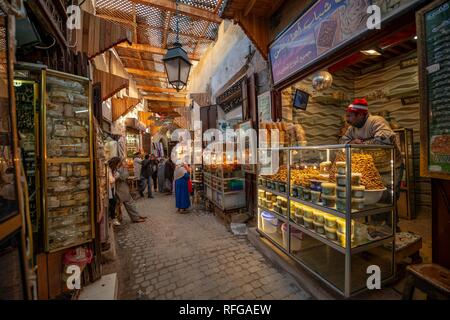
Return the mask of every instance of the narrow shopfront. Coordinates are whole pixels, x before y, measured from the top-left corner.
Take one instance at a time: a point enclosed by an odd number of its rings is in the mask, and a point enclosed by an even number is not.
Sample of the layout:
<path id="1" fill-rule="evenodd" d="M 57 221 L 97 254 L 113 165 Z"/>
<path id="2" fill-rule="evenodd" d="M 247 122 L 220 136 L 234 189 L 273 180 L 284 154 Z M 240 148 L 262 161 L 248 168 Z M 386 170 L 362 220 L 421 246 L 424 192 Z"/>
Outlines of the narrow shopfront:
<path id="1" fill-rule="evenodd" d="M 284 299 L 315 296 L 315 288 L 326 299 L 383 297 L 387 290 L 397 299 L 411 283 L 411 267 L 427 264 L 449 268 L 450 118 L 449 110 L 450 0 L 273 0 L 143 1 L 133 0 L 75 1 L 80 7 L 80 27 L 69 28 L 68 1 L 0 1 L 0 271 L 0 299 L 85 299 L 86 287 L 100 284 L 108 276 L 113 300 L 120 274 L 127 286 L 124 297 L 183 298 Z M 348 139 L 347 107 L 366 108 L 372 117 L 389 126 L 389 140 Z M 189 133 L 203 153 L 190 155 L 178 128 Z M 180 178 L 187 180 L 183 196 L 190 199 L 190 209 L 178 208 Z M 171 53 L 179 52 L 178 79 L 170 79 Z M 368 278 L 371 273 L 378 274 L 382 290 L 371 290 Z M 80 288 L 68 280 L 74 267 L 80 271 Z M 134 165 L 151 156 L 151 173 Z M 256 142 L 239 136 L 248 129 L 257 130 Z M 434 274 L 432 286 L 437 287 L 449 270 Z M 121 157 L 124 171 L 109 166 L 113 157 Z M 381 10 L 381 23 L 377 26 L 377 12 L 367 13 L 372 4 Z M 260 164 L 248 164 L 257 152 Z M 127 197 L 117 198 L 119 186 Z"/>
<path id="2" fill-rule="evenodd" d="M 430 84 L 425 72 L 433 60 L 445 61 L 444 46 L 436 48 L 438 58 L 430 59 L 427 39 L 430 28 L 438 28 L 445 14 L 431 23 L 430 17 L 448 7 L 445 1 L 435 2 L 421 12 L 424 1 L 405 1 L 393 9 L 380 2 L 383 18 L 380 30 L 367 30 L 365 10 L 339 8 L 338 4 L 324 11 L 325 1 L 317 1 L 308 8 L 271 43 L 269 50 L 272 77 L 279 99 L 274 102 L 280 122 L 262 123 L 263 128 L 280 130 L 280 145 L 289 147 L 280 151 L 280 171 L 274 176 L 259 176 L 259 231 L 278 247 L 341 294 L 349 297 L 366 288 L 366 268 L 371 264 L 380 265 L 383 280 L 395 279 L 401 263 L 433 262 L 445 264 L 446 256 L 442 251 L 442 227 L 435 224 L 444 217 L 436 196 L 438 188 L 440 199 L 445 193 L 445 180 L 436 181 L 433 177 L 446 178 L 446 167 L 442 148 L 440 142 L 426 144 L 431 140 L 424 116 L 429 113 L 425 84 Z M 389 165 L 392 151 L 375 147 L 341 149 L 348 156 L 340 155 L 335 146 L 346 131 L 345 111 L 355 98 L 367 98 L 371 115 L 382 115 L 396 133 L 405 162 L 405 169 L 397 190 L 391 177 L 395 177 L 395 166 Z M 360 187 L 352 186 L 352 195 L 345 194 L 345 181 L 339 182 L 339 176 L 361 175 Z M 446 139 L 445 125 L 434 119 L 430 125 L 438 141 Z M 399 192 L 399 200 L 384 194 L 374 195 L 387 188 L 392 193 Z M 390 220 L 394 218 L 394 213 L 398 214 L 400 232 L 396 232 Z M 338 169 L 351 159 L 351 172 Z M 390 215 L 383 223 L 382 213 L 381 206 Z M 366 190 L 358 200 L 358 189 Z M 434 113 L 445 115 L 441 108 Z M 353 23 L 344 18 L 352 16 Z M 344 213 L 352 211 L 351 218 Z"/>

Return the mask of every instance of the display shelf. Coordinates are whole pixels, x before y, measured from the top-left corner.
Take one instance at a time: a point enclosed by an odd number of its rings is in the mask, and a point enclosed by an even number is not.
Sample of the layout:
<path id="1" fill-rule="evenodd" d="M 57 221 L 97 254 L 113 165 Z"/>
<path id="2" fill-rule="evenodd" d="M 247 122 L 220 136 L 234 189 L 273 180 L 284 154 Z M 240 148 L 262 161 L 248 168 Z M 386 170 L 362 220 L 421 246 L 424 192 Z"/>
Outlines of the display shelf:
<path id="1" fill-rule="evenodd" d="M 289 201 L 293 202 L 319 210 L 333 215 L 340 218 L 346 218 L 346 214 L 339 211 L 335 209 L 318 204 L 303 200 L 296 198 L 292 198 L 290 195 Z M 383 205 L 375 204 L 366 209 L 360 211 L 352 210 L 351 217 L 354 218 L 359 218 L 378 214 L 388 212 L 392 207 L 387 205 Z"/>
<path id="2" fill-rule="evenodd" d="M 276 195 L 279 196 L 286 198 L 288 198 L 288 194 L 286 193 L 281 193 L 281 192 L 270 189 L 260 186 L 258 186 L 258 188 L 266 192 L 268 192 Z"/>
<path id="3" fill-rule="evenodd" d="M 338 242 L 330 240 L 331 239 L 326 238 L 326 236 L 317 233 L 311 229 L 306 228 L 303 226 L 291 221 L 291 225 L 300 230 L 309 236 L 316 239 L 325 244 L 342 253 L 345 254 L 345 248 L 341 246 Z"/>
<path id="4" fill-rule="evenodd" d="M 206 197 L 209 200 L 222 210 L 233 210 L 246 207 L 245 190 L 245 181 L 244 174 L 242 170 L 242 166 L 236 164 L 236 159 L 230 163 L 225 162 L 224 164 L 210 164 L 204 165 L 203 172 L 204 185 L 207 186 Z M 229 181 L 240 181 L 242 184 L 242 189 L 234 190 L 236 186 L 229 186 Z M 214 159 L 221 158 L 225 161 L 226 157 L 224 154 L 210 156 Z M 209 160 L 204 162 L 209 163 Z"/>
<path id="5" fill-rule="evenodd" d="M 299 198 L 292 198 L 290 195 L 289 197 L 289 201 L 292 202 L 293 202 L 310 207 L 314 209 L 315 209 L 331 214 L 340 218 L 344 218 L 344 220 L 346 216 L 345 214 L 338 211 L 329 207 L 325 207 L 318 204 L 313 203 L 308 201 L 297 199 Z"/>
<path id="6" fill-rule="evenodd" d="M 273 214 L 280 220 L 282 220 L 284 222 L 288 222 L 289 218 L 285 216 L 283 216 L 283 215 L 272 210 L 266 208 L 262 206 L 259 206 L 260 210 Z"/>

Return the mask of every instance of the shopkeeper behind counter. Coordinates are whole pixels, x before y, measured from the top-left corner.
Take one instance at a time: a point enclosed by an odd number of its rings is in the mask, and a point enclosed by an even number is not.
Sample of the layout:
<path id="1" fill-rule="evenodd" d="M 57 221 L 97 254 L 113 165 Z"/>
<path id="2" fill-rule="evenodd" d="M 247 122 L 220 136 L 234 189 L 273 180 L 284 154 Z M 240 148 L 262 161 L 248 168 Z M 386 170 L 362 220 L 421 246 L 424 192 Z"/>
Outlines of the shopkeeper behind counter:
<path id="1" fill-rule="evenodd" d="M 401 152 L 399 141 L 397 136 L 388 123 L 383 117 L 370 115 L 368 111 L 368 102 L 364 99 L 355 99 L 352 104 L 349 105 L 346 111 L 346 119 L 350 126 L 347 130 L 344 136 L 340 139 L 340 143 L 345 144 L 367 144 L 390 145 L 394 145 L 395 163 L 395 194 L 397 201 L 400 195 L 400 184 L 404 169 L 404 165 L 403 156 Z M 398 223 L 398 213 L 396 219 Z M 397 226 L 397 232 L 400 230 Z"/>
<path id="2" fill-rule="evenodd" d="M 403 157 L 401 153 L 400 145 L 397 136 L 388 123 L 383 117 L 370 115 L 368 111 L 368 104 L 365 98 L 361 99 L 355 99 L 352 104 L 349 105 L 346 111 L 346 119 L 350 126 L 339 142 L 343 144 L 367 144 L 390 145 L 394 145 L 395 159 L 395 168 L 398 169 L 403 167 Z"/>

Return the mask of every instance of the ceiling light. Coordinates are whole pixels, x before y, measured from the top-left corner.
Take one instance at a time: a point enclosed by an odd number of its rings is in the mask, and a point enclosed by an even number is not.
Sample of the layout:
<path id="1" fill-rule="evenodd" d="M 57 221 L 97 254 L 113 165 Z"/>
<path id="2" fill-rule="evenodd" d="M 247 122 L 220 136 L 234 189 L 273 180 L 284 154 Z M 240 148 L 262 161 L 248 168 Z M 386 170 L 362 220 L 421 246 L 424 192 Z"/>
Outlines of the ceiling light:
<path id="1" fill-rule="evenodd" d="M 381 53 L 375 50 L 371 49 L 369 50 L 362 50 L 361 53 L 365 54 L 363 55 L 372 56 L 381 56 Z"/>
<path id="2" fill-rule="evenodd" d="M 417 40 L 418 38 L 417 34 L 414 38 L 414 40 Z"/>

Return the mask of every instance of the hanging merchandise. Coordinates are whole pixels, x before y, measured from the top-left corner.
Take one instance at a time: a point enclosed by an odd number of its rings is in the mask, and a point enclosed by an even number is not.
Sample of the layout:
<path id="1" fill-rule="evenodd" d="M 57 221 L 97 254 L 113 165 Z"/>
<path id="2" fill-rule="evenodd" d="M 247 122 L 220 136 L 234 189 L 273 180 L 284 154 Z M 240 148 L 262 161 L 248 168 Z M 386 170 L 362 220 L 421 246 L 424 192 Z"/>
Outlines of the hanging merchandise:
<path id="1" fill-rule="evenodd" d="M 159 150 L 160 152 L 159 157 L 164 157 L 164 147 L 161 141 L 159 144 Z"/>
<path id="2" fill-rule="evenodd" d="M 318 91 L 322 91 L 327 89 L 330 88 L 333 82 L 333 78 L 332 76 L 329 72 L 325 71 L 320 71 L 313 76 L 312 85 L 313 88 Z"/>
<path id="3" fill-rule="evenodd" d="M 118 141 L 118 153 L 119 157 L 123 159 L 126 158 L 126 142 L 124 137 L 122 136 L 121 136 Z"/>

